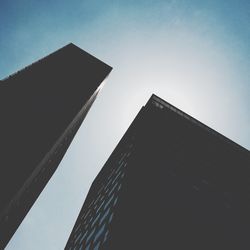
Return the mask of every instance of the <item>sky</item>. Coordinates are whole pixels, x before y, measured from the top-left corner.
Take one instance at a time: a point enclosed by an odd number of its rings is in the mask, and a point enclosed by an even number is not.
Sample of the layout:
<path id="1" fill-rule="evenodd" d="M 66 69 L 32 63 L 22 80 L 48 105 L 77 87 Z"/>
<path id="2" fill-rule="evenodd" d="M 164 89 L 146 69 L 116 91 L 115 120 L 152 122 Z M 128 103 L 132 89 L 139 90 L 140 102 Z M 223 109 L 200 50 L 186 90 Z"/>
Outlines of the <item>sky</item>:
<path id="1" fill-rule="evenodd" d="M 90 186 L 93 180 L 140 109 L 153 93 L 187 113 L 246 148 L 250 150 L 250 4 L 249 0 L 228 1 L 216 0 L 167 0 L 163 1 L 151 0 L 125 1 L 85 0 L 52 0 L 35 1 L 31 0 L 0 0 L 0 79 L 5 77 L 46 55 L 71 42 L 75 44 L 113 67 L 105 85 L 89 112 L 57 170 L 7 246 L 7 250 L 59 250 L 64 248 Z"/>

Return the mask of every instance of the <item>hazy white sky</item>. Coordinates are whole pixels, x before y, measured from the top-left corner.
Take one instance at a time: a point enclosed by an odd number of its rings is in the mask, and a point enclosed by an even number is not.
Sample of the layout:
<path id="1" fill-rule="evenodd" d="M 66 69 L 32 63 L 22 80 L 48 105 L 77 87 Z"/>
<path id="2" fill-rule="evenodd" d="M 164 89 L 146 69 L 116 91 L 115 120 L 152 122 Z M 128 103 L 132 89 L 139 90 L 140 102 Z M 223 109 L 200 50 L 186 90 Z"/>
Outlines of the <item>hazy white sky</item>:
<path id="1" fill-rule="evenodd" d="M 62 0 L 46 1 L 21 0 L 9 1 L 3 0 L 0 4 L 0 77 L 2 78 L 44 56 L 69 42 L 72 42 L 110 65 L 114 68 L 56 172 L 8 245 L 7 249 L 30 250 L 52 250 L 63 249 L 68 238 L 92 181 L 111 153 L 139 110 L 153 93 L 157 95 L 245 147 L 250 149 L 250 62 L 249 58 L 250 46 L 250 1 L 197 0 L 133 1 L 89 1 L 66 1 Z"/>

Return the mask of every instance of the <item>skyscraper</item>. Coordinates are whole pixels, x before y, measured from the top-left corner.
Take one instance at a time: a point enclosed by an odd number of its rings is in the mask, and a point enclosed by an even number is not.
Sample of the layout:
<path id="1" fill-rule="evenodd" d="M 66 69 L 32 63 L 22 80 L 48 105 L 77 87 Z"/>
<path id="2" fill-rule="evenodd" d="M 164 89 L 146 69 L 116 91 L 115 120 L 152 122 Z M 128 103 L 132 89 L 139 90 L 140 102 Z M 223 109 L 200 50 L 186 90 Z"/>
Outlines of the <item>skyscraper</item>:
<path id="1" fill-rule="evenodd" d="M 92 184 L 86 199 L 67 243 L 66 249 L 107 249 L 111 250 L 166 249 L 177 250 L 188 249 L 197 250 L 250 249 L 250 217 L 249 213 L 250 205 L 250 184 L 250 156 L 249 151 L 235 143 L 158 97 L 153 95 L 139 113 L 117 146 Z"/>
<path id="2" fill-rule="evenodd" d="M 1 81 L 0 86 L 0 146 L 1 150 L 0 165 L 0 249 L 4 248 L 31 207 L 55 171 L 97 95 L 102 85 L 104 80 L 111 71 L 111 67 L 72 44 L 69 44 L 46 57 Z"/>

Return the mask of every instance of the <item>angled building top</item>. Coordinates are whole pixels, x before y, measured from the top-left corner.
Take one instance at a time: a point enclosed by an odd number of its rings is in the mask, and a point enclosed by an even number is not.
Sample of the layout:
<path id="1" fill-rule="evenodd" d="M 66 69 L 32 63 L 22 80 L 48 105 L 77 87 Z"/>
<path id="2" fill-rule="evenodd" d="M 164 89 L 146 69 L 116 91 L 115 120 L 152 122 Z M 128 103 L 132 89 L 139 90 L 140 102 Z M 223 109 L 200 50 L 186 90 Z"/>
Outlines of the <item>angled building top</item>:
<path id="1" fill-rule="evenodd" d="M 0 81 L 1 84 L 8 83 L 4 81 L 7 80 L 20 74 L 28 70 L 35 65 L 42 63 L 44 63 L 52 57 L 60 53 L 62 53 L 66 55 L 66 51 L 68 51 L 68 53 L 72 53 L 74 52 L 80 55 L 91 58 L 102 64 L 103 68 L 106 68 L 106 71 L 109 72 L 112 70 L 112 67 L 105 63 L 100 60 L 87 52 L 83 50 L 74 44 L 73 43 L 69 43 L 61 48 L 38 60 L 30 64 L 8 76 L 7 76 L 1 80 Z"/>
<path id="2" fill-rule="evenodd" d="M 189 115 L 183 111 L 179 109 L 173 105 L 167 102 L 156 95 L 154 94 L 153 93 L 151 97 L 148 101 L 146 105 L 146 106 L 151 105 L 153 105 L 160 109 L 167 109 L 179 115 L 193 123 L 212 134 L 224 141 L 239 149 L 240 150 L 248 152 L 250 151 L 236 143 L 225 136 L 216 131 L 198 120 Z"/>

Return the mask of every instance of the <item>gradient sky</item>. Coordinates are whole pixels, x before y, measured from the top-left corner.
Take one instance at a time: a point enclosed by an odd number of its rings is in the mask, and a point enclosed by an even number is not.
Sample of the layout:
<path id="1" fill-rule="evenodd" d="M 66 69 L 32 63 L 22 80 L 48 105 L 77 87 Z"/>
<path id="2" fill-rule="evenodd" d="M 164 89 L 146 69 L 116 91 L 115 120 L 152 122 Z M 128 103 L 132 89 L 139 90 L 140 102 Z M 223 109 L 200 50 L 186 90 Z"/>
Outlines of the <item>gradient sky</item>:
<path id="1" fill-rule="evenodd" d="M 30 250 L 63 250 L 92 181 L 109 156 L 139 110 L 153 93 L 157 95 L 248 149 L 250 146 L 250 0 L 244 0 L 188 0 L 167 0 L 163 1 L 151 0 L 132 1 L 78 0 L 73 1 L 57 0 L 50 1 L 18 0 L 0 0 L 0 79 L 48 54 L 70 42 L 72 42 L 110 65 L 114 68 L 56 172 L 51 179 L 10 242 L 7 249 Z"/>

